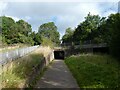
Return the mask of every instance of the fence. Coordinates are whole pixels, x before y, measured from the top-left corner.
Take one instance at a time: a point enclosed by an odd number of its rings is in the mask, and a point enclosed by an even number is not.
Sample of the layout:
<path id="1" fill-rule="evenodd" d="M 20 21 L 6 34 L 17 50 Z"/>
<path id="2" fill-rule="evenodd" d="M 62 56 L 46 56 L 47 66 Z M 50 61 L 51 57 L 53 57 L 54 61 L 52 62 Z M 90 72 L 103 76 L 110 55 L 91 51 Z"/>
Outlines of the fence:
<path id="1" fill-rule="evenodd" d="M 31 52 L 37 48 L 38 48 L 39 45 L 35 46 L 28 47 L 22 48 L 21 48 L 7 52 L 3 53 L 0 53 L 0 65 L 3 65 L 11 61 L 21 57 Z"/>

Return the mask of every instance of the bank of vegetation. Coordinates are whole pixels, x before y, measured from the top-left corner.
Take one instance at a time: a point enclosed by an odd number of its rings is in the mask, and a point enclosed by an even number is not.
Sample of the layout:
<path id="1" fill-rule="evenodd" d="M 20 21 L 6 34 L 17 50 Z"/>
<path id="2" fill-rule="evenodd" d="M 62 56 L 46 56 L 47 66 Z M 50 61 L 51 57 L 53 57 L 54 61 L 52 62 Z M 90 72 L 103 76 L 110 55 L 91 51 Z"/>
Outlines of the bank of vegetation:
<path id="1" fill-rule="evenodd" d="M 43 55 L 39 53 L 40 51 L 41 50 L 37 50 L 33 52 L 28 55 L 18 59 L 14 61 L 10 62 L 5 65 L 4 65 L 2 70 L 3 70 L 1 74 L 2 76 L 2 83 L 1 81 L 2 88 L 19 88 L 30 87 L 35 83 L 30 83 L 27 81 L 33 82 L 35 82 L 34 79 L 31 79 L 31 78 L 36 76 L 31 76 L 31 74 L 35 68 L 35 67 L 39 67 L 38 66 L 41 62 L 43 58 Z M 30 81 L 29 79 L 30 79 L 32 80 Z"/>
<path id="2" fill-rule="evenodd" d="M 54 46 L 58 46 L 60 43 L 59 37 L 60 37 L 58 30 L 57 32 L 57 27 L 54 22 L 48 22 L 43 24 L 39 26 L 38 30 L 36 30 L 36 32 L 32 30 L 32 26 L 27 22 L 23 20 L 15 21 L 11 17 L 1 16 L 0 19 L 0 47 L 3 54 L 6 51 L 12 50 L 18 48 L 19 47 L 29 46 L 38 45 L 54 47 Z M 28 82 L 30 78 L 30 76 L 32 72 L 37 65 L 39 65 L 39 67 L 43 67 L 39 64 L 41 64 L 41 60 L 45 61 L 42 59 L 46 57 L 42 55 L 44 54 L 45 52 L 45 56 L 49 51 L 49 54 L 51 50 L 46 48 L 44 51 L 42 47 L 42 49 L 36 50 L 38 51 L 33 52 L 26 56 L 19 58 L 4 65 L 2 69 L 2 72 L 0 72 L 0 76 L 2 77 L 1 82 L 2 88 L 24 88 L 24 84 L 26 88 L 27 87 L 32 87 L 35 82 L 37 81 L 30 81 L 30 83 Z M 12 46 L 17 48 L 7 48 Z M 37 75 L 33 75 L 31 78 L 35 77 Z M 40 54 L 41 51 L 43 54 Z M 31 83 L 31 82 L 33 82 L 32 86 Z M 4 50 L 2 49 L 5 48 Z"/>
<path id="3" fill-rule="evenodd" d="M 85 55 L 84 54 L 80 56 L 72 56 L 65 59 L 65 62 L 69 68 L 76 80 L 80 88 L 110 88 L 108 89 L 116 88 L 120 88 L 120 63 L 114 58 L 108 55 L 93 55 L 91 54 Z"/>
<path id="4" fill-rule="evenodd" d="M 85 18 L 85 20 L 76 26 L 75 29 L 67 28 L 66 31 L 65 35 L 62 37 L 63 45 L 71 44 L 74 45 L 79 44 L 77 45 L 88 44 L 95 44 L 106 43 L 109 48 L 110 54 L 111 55 L 115 57 L 115 58 L 119 58 L 120 60 L 120 51 L 119 53 L 120 49 L 120 13 L 112 14 L 107 17 L 101 17 L 98 15 L 92 15 L 90 12 Z"/>
<path id="5" fill-rule="evenodd" d="M 1 47 L 6 45 L 7 46 L 15 44 L 19 44 L 34 45 L 40 45 L 40 44 L 52 46 L 55 45 L 59 45 L 60 43 L 59 36 L 60 38 L 59 32 L 57 30 L 57 26 L 53 23 L 55 22 L 51 22 L 45 23 L 39 26 L 39 29 L 35 31 L 32 31 L 32 26 L 27 22 L 21 19 L 21 20 L 15 22 L 14 19 L 10 18 L 12 17 L 1 16 L 0 19 L 0 41 L 1 41 L 0 45 Z"/>
<path id="6" fill-rule="evenodd" d="M 67 57 L 65 60 L 66 65 L 67 65 L 75 78 L 80 88 L 120 88 L 120 51 L 120 13 L 112 14 L 107 17 L 101 17 L 98 15 L 92 15 L 90 12 L 85 18 L 85 20 L 78 25 L 75 29 L 67 28 L 66 31 L 65 35 L 62 38 L 62 44 L 67 46 L 68 45 L 72 45 L 72 46 L 76 45 L 80 45 L 97 44 L 103 44 L 105 43 L 109 49 L 109 54 L 105 55 L 104 53 L 100 54 L 93 53 L 89 54 L 84 54 L 80 53 L 80 56 L 78 55 Z M 80 50 L 79 52 L 81 52 Z"/>

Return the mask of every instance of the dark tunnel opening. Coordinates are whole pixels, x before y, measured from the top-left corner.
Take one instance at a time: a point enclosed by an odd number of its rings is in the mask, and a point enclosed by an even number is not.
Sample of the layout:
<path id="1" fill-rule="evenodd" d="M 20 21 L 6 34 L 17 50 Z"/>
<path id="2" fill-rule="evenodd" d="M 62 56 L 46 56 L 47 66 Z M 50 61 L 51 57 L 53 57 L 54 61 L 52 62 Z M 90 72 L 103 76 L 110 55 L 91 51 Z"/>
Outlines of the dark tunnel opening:
<path id="1" fill-rule="evenodd" d="M 63 60 L 65 56 L 65 55 L 64 51 L 54 51 L 54 59 L 62 59 Z"/>
<path id="2" fill-rule="evenodd" d="M 104 53 L 109 54 L 109 48 L 107 47 L 100 47 L 98 48 L 93 48 L 93 53 Z"/>

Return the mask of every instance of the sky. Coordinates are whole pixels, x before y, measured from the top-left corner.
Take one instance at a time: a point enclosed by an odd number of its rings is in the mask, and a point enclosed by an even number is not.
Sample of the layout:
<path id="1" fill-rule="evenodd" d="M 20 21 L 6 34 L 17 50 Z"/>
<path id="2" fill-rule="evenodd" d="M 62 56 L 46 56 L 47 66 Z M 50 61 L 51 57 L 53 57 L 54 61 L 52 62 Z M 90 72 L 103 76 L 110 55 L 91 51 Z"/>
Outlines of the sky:
<path id="1" fill-rule="evenodd" d="M 39 0 L 41 1 L 35 0 L 19 0 L 21 1 L 16 0 L 12 0 L 8 2 L 8 0 L 3 0 L 5 1 L 0 1 L 0 16 L 6 15 L 5 16 L 11 17 L 16 21 L 20 20 L 21 19 L 25 20 L 27 22 L 32 25 L 32 30 L 36 32 L 38 31 L 39 26 L 43 24 L 44 23 L 50 22 L 54 22 L 55 24 L 58 28 L 58 30 L 61 36 L 62 37 L 65 33 L 66 28 L 70 27 L 74 29 L 78 25 L 83 21 L 84 21 L 84 17 L 86 17 L 89 12 L 93 15 L 98 15 L 98 14 L 102 17 L 106 17 L 110 15 L 111 13 L 115 13 L 118 12 L 118 1 L 120 0 L 107 0 L 104 2 L 103 0 L 93 1 L 95 2 L 88 0 L 56 0 L 58 1 L 53 0 L 47 1 L 49 0 L 43 0 L 45 1 Z"/>

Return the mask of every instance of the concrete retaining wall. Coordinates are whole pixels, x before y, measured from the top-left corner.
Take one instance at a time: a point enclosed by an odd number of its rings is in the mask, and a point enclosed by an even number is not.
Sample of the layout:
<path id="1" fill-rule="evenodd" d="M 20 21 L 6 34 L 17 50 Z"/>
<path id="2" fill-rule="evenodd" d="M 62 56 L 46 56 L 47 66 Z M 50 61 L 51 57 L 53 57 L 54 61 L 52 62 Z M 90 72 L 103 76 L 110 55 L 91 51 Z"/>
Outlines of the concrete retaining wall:
<path id="1" fill-rule="evenodd" d="M 49 51 L 49 55 L 48 53 L 45 57 L 42 58 L 44 59 L 41 59 L 41 63 L 40 63 L 34 68 L 26 82 L 23 88 L 25 88 L 29 86 L 33 85 L 34 81 L 36 81 L 35 78 L 39 76 L 37 75 L 41 75 L 39 74 L 42 73 L 44 68 L 49 65 L 50 62 L 54 60 L 54 53 L 52 49 L 50 53 Z"/>
<path id="2" fill-rule="evenodd" d="M 29 47 L 21 48 L 7 52 L 3 53 L 0 53 L 0 65 L 3 65 L 11 61 L 21 57 L 33 51 L 34 50 L 40 46 L 38 44 L 37 46 L 33 46 Z"/>
<path id="3" fill-rule="evenodd" d="M 54 60 L 54 54 L 52 49 L 48 47 L 45 47 L 39 46 L 38 50 L 37 48 L 37 53 L 41 54 L 39 53 L 43 54 L 43 57 L 40 61 L 42 62 L 40 63 L 36 66 L 34 68 L 31 72 L 30 74 L 29 72 L 29 75 L 26 79 L 25 83 L 23 83 L 23 87 L 21 84 L 19 88 L 25 88 L 31 85 L 32 85 L 35 80 L 35 78 L 41 73 L 39 72 L 43 72 L 43 69 L 47 66 L 48 66 L 51 61 Z M 1 65 L 2 69 L 0 69 L 1 70 L 2 70 L 1 72 L 0 70 L 0 74 L 1 76 L 3 70 L 6 71 L 12 67 L 13 65 L 13 63 L 14 61 L 11 62 L 6 64 L 2 67 Z"/>

